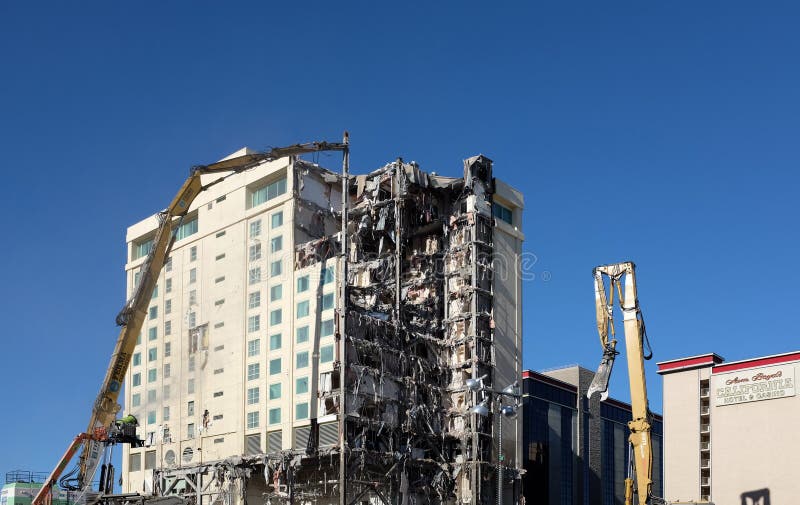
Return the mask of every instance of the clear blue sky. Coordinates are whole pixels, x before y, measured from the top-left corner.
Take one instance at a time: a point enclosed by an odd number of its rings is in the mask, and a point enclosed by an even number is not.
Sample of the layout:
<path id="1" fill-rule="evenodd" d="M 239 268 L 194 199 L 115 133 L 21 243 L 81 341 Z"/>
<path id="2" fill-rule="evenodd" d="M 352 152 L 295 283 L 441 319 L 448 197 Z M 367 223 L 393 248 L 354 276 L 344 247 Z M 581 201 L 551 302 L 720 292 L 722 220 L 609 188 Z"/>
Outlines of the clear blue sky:
<path id="1" fill-rule="evenodd" d="M 495 174 L 525 192 L 525 250 L 537 255 L 537 279 L 524 285 L 525 366 L 538 369 L 576 362 L 593 369 L 599 360 L 590 272 L 596 264 L 632 259 L 639 265 L 640 298 L 656 356 L 649 365 L 653 410 L 661 409 L 661 383 L 653 362 L 713 351 L 731 360 L 797 349 L 797 248 L 800 76 L 797 2 L 462 2 L 383 6 L 378 2 L 258 2 L 237 4 L 218 2 L 5 2 L 0 3 L 0 143 L 2 150 L 2 231 L 0 302 L 2 332 L 0 472 L 16 468 L 49 471 L 73 435 L 84 428 L 117 334 L 113 318 L 124 301 L 125 227 L 165 206 L 194 164 L 211 162 L 245 145 L 260 148 L 321 139 L 338 140 L 344 128 L 352 132 L 352 167 L 364 172 L 400 156 L 443 174 L 459 174 L 462 158 L 481 152 L 495 160 Z M 628 398 L 624 365 L 618 367 L 612 395 Z M 320 160 L 338 168 L 339 157 Z"/>

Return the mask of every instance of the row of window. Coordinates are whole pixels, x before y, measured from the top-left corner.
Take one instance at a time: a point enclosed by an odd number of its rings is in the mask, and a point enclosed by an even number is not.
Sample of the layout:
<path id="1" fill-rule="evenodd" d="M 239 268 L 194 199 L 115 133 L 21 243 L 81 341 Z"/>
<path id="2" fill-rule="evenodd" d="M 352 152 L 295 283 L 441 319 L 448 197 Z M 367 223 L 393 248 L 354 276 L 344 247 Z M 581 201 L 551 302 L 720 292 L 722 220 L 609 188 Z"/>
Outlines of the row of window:
<path id="1" fill-rule="evenodd" d="M 252 411 L 246 413 L 246 429 L 254 429 L 259 428 L 260 422 L 260 411 Z M 295 420 L 305 420 L 309 418 L 309 402 L 302 402 L 295 405 Z M 280 424 L 282 420 L 282 409 L 279 407 L 267 409 L 268 424 L 271 425 Z"/>
<path id="2" fill-rule="evenodd" d="M 320 346 L 320 363 L 323 364 L 332 362 L 334 358 L 334 347 L 332 343 L 331 345 Z M 295 354 L 295 368 L 300 369 L 308 367 L 310 362 L 310 358 L 309 351 L 302 351 Z M 260 379 L 261 371 L 260 363 L 249 363 L 247 366 L 247 381 Z M 270 376 L 280 374 L 282 370 L 282 358 L 269 359 L 268 368 Z"/>
<path id="3" fill-rule="evenodd" d="M 250 195 L 250 207 L 254 207 L 266 202 L 286 193 L 287 185 L 286 187 L 287 179 L 284 177 L 258 188 L 254 189 Z M 175 232 L 175 240 L 181 240 L 197 233 L 199 229 L 198 224 L 198 218 L 195 214 L 194 216 L 184 220 Z M 134 260 L 146 256 L 152 249 L 154 245 L 154 237 L 134 242 L 131 259 Z M 275 213 L 271 216 L 271 225 L 273 229 L 279 227 L 283 224 L 283 213 L 279 211 Z M 250 231 L 251 237 L 260 235 L 260 220 L 251 223 Z M 193 262 L 196 258 L 196 247 L 189 251 L 193 256 L 189 258 Z"/>
<path id="4" fill-rule="evenodd" d="M 328 319 L 321 322 L 321 338 L 333 336 L 334 332 L 334 319 Z M 248 341 L 247 346 L 247 354 L 249 358 L 260 354 L 260 338 L 255 338 Z M 299 344 L 307 343 L 309 340 L 309 326 L 303 326 L 296 329 L 296 343 Z M 269 336 L 269 350 L 272 351 L 282 348 L 282 333 L 277 333 Z"/>
<path id="5" fill-rule="evenodd" d="M 295 405 L 295 421 L 305 420 L 309 418 L 309 402 L 300 402 Z M 260 411 L 252 411 L 246 413 L 246 429 L 253 429 L 258 428 L 260 423 Z M 267 410 L 268 424 L 272 425 L 281 423 L 282 417 L 282 408 L 276 407 Z M 151 410 L 146 413 L 146 425 L 153 425 L 157 423 L 157 414 L 155 410 Z M 187 423 L 187 438 L 191 439 L 195 437 L 195 423 Z M 169 421 L 169 407 L 163 407 L 163 421 Z M 193 406 L 192 404 L 189 416 L 194 416 Z M 216 415 L 215 420 L 222 419 L 223 415 Z M 165 440 L 169 440 L 169 437 L 165 435 Z"/>

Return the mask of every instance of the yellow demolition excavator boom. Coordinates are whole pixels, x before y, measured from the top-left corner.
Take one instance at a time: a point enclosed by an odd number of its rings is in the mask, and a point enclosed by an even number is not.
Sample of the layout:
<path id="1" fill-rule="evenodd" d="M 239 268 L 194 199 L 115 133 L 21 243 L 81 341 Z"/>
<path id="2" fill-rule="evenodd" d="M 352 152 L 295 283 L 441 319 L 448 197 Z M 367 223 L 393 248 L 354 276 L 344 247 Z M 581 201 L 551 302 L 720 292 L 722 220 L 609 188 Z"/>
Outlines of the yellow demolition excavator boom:
<path id="1" fill-rule="evenodd" d="M 601 363 L 587 392 L 588 398 L 599 392 L 602 400 L 607 398 L 610 377 L 615 358 L 619 353 L 616 349 L 617 342 L 614 321 L 614 306 L 616 297 L 622 312 L 630 388 L 632 419 L 628 424 L 630 432 L 629 440 L 630 466 L 625 482 L 625 505 L 677 505 L 677 502 L 669 502 L 652 494 L 652 479 L 653 457 L 651 438 L 651 413 L 649 409 L 644 365 L 644 361 L 651 358 L 645 325 L 638 300 L 635 267 L 633 261 L 595 267 L 593 271 L 597 327 L 603 352 Z M 707 502 L 680 502 L 689 505 L 714 505 Z M 645 343 L 649 349 L 645 353 Z"/>
<path id="2" fill-rule="evenodd" d="M 138 335 L 142 328 L 148 306 L 160 272 L 169 254 L 178 230 L 192 203 L 199 193 L 232 175 L 254 167 L 264 162 L 286 157 L 322 151 L 349 151 L 349 136 L 345 133 L 344 141 L 340 143 L 316 142 L 271 149 L 265 152 L 248 154 L 208 165 L 193 167 L 189 176 L 167 208 L 158 215 L 159 223 L 151 249 L 142 267 L 139 283 L 131 297 L 117 316 L 116 321 L 121 328 L 112 356 L 99 393 L 94 404 L 86 432 L 79 434 L 51 473 L 30 505 L 48 505 L 51 501 L 53 489 L 69 461 L 82 444 L 82 449 L 78 466 L 76 491 L 82 493 L 88 490 L 103 453 L 120 407 L 117 402 L 125 375 L 129 366 Z M 203 186 L 201 176 L 208 174 L 225 174 Z"/>

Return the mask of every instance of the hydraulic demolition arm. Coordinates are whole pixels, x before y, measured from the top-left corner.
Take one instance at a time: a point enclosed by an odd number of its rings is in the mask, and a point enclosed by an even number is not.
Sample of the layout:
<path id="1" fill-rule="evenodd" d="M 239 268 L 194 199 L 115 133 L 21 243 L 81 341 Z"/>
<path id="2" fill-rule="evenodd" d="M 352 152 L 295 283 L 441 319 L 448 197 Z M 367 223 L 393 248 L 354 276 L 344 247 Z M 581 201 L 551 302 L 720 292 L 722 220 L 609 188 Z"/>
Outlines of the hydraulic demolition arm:
<path id="1" fill-rule="evenodd" d="M 613 309 L 616 295 L 622 311 L 630 385 L 632 418 L 628 424 L 630 432 L 629 440 L 630 464 L 625 482 L 625 505 L 678 505 L 678 502 L 669 502 L 652 494 L 652 480 L 653 456 L 651 440 L 651 414 L 649 408 L 645 376 L 644 361 L 652 358 L 645 325 L 638 302 L 635 268 L 633 261 L 595 267 L 593 271 L 597 327 L 603 351 L 601 363 L 587 392 L 587 397 L 591 398 L 595 393 L 601 393 L 601 400 L 607 399 L 609 381 L 615 358 L 619 353 L 616 349 L 615 329 Z M 708 502 L 679 502 L 685 505 L 714 505 Z M 605 282 L 608 278 L 608 292 Z M 649 349 L 645 353 L 645 343 Z"/>
<path id="2" fill-rule="evenodd" d="M 618 296 L 623 318 L 631 397 L 632 419 L 628 424 L 630 431 L 629 443 L 632 455 L 631 462 L 636 477 L 635 484 L 630 472 L 625 481 L 625 505 L 632 505 L 634 490 L 638 496 L 638 503 L 642 505 L 651 503 L 652 472 L 653 460 L 651 440 L 651 416 L 648 403 L 644 366 L 644 360 L 650 358 L 644 353 L 645 328 L 638 302 L 635 273 L 635 265 L 631 262 L 620 263 L 596 267 L 593 272 L 594 279 L 597 325 L 603 351 L 602 361 L 587 393 L 588 398 L 599 392 L 603 399 L 607 398 L 609 381 L 615 358 L 617 354 L 613 313 L 615 291 Z M 608 294 L 606 292 L 604 277 L 609 279 Z M 623 292 L 622 280 L 625 276 Z"/>

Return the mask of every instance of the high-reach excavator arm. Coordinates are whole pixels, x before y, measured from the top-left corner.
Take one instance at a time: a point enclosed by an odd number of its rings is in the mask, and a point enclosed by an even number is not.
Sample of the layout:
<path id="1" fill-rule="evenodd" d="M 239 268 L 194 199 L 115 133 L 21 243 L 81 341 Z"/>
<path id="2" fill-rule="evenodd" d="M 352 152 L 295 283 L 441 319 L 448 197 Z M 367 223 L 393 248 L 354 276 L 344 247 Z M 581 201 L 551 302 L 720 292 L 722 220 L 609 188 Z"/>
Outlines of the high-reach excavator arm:
<path id="1" fill-rule="evenodd" d="M 628 424 L 630 431 L 629 441 L 632 454 L 631 463 L 635 472 L 636 493 L 638 497 L 638 505 L 651 504 L 652 471 L 653 459 L 651 440 L 651 415 L 649 410 L 644 367 L 644 360 L 650 358 L 645 356 L 644 345 L 646 334 L 637 296 L 635 266 L 632 261 L 596 267 L 593 272 L 594 279 L 597 325 L 603 352 L 603 358 L 586 396 L 590 397 L 597 393 L 601 393 L 603 399 L 607 398 L 609 381 L 615 357 L 617 355 L 613 312 L 615 291 L 622 309 L 631 395 L 632 420 Z M 634 481 L 629 474 L 625 481 L 626 497 L 626 505 L 633 505 Z M 606 293 L 605 278 L 609 279 L 608 294 Z M 624 276 L 624 292 L 622 284 Z"/>
<path id="2" fill-rule="evenodd" d="M 168 207 L 158 215 L 159 223 L 151 250 L 142 266 L 139 284 L 131 297 L 117 316 L 116 321 L 121 328 L 102 386 L 95 402 L 86 432 L 78 435 L 33 500 L 31 505 L 44 505 L 50 502 L 52 489 L 79 445 L 83 444 L 78 467 L 78 491 L 82 492 L 88 489 L 101 458 L 109 430 L 120 408 L 117 402 L 125 375 L 129 366 L 138 335 L 142 328 L 153 291 L 157 282 L 158 275 L 165 263 L 175 239 L 175 233 L 180 226 L 192 203 L 200 192 L 222 181 L 229 176 L 252 168 L 261 163 L 285 157 L 323 151 L 349 151 L 349 135 L 345 132 L 344 141 L 340 143 L 316 142 L 272 149 L 268 152 L 249 154 L 207 165 L 192 167 L 190 175 Z M 201 175 L 227 173 L 227 174 L 204 185 L 201 181 Z"/>

